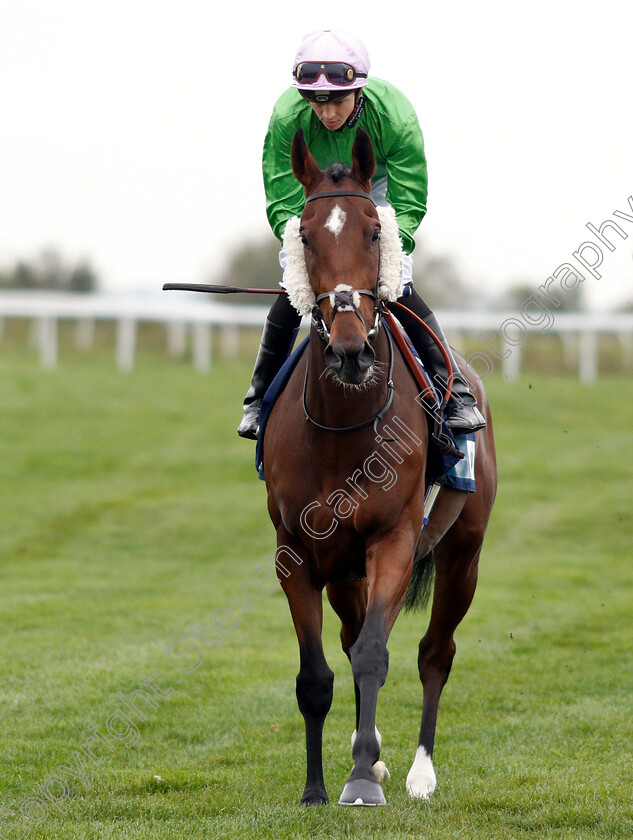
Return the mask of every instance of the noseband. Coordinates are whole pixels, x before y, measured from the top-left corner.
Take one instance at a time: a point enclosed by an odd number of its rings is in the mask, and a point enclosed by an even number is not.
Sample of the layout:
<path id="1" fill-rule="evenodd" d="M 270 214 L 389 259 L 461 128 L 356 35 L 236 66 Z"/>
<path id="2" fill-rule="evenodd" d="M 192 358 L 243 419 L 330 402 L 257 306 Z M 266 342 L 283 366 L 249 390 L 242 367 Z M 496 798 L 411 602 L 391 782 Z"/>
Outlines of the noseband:
<path id="1" fill-rule="evenodd" d="M 330 340 L 330 330 L 335 317 L 338 312 L 352 311 L 361 321 L 366 328 L 366 322 L 360 312 L 360 295 L 370 296 L 374 301 L 378 301 L 378 288 L 381 276 L 378 276 L 373 290 L 363 289 L 353 289 L 349 287 L 339 288 L 319 295 L 311 313 L 312 321 L 320 338 L 327 344 Z M 360 191 L 336 190 L 313 194 L 306 199 L 306 203 L 322 198 L 331 197 L 360 197 L 368 200 L 375 206 L 375 202 L 370 194 Z M 377 302 L 374 308 L 374 317 L 372 326 L 367 332 L 367 340 L 371 342 L 377 337 L 384 309 L 382 302 Z M 332 318 L 328 327 L 319 306 L 320 302 L 325 299 L 329 299 L 332 307 Z"/>

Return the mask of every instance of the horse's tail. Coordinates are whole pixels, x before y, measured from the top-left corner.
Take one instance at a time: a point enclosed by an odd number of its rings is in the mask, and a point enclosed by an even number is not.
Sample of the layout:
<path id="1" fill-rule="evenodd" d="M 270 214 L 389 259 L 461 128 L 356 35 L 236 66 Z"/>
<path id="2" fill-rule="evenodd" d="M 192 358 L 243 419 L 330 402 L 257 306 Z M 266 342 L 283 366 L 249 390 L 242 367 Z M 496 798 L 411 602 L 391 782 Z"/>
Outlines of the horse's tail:
<path id="1" fill-rule="evenodd" d="M 432 552 L 430 552 L 423 556 L 417 556 L 414 560 L 413 572 L 406 593 L 404 608 L 407 612 L 425 608 L 428 602 L 433 588 L 434 574 L 435 569 Z"/>

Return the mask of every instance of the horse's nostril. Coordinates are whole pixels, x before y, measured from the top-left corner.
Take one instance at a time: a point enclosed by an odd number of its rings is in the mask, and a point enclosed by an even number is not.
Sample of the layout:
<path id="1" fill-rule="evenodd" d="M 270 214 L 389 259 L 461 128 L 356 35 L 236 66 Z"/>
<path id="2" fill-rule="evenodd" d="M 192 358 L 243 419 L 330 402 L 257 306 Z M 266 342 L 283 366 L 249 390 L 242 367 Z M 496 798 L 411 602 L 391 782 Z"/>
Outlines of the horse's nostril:
<path id="1" fill-rule="evenodd" d="M 343 366 L 344 358 L 344 353 L 339 349 L 335 348 L 329 343 L 324 352 L 326 362 L 330 368 L 332 368 L 335 372 L 339 372 Z"/>
<path id="2" fill-rule="evenodd" d="M 374 362 L 375 356 L 374 350 L 366 340 L 360 344 L 350 348 L 329 344 L 325 350 L 325 359 L 328 366 L 342 381 L 352 384 L 360 384 L 365 378 L 367 372 Z"/>
<path id="3" fill-rule="evenodd" d="M 375 352 L 368 342 L 365 342 L 363 348 L 358 356 L 358 365 L 361 371 L 365 371 L 369 369 L 373 363 L 375 358 Z"/>

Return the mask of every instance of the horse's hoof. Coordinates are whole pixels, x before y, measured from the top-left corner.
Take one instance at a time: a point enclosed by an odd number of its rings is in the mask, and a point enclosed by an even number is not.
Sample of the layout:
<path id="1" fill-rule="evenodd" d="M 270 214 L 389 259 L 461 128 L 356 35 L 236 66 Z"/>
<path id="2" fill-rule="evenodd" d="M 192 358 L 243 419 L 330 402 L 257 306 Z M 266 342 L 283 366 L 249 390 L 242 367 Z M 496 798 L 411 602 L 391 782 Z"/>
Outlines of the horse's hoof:
<path id="1" fill-rule="evenodd" d="M 302 805 L 325 805 L 329 804 L 329 798 L 325 790 L 321 789 L 306 789 L 302 797 L 301 802 Z"/>
<path id="2" fill-rule="evenodd" d="M 367 806 L 386 805 L 386 800 L 380 784 L 376 780 L 360 779 L 355 779 L 347 782 L 340 797 L 339 802 L 340 805 L 358 806 Z"/>

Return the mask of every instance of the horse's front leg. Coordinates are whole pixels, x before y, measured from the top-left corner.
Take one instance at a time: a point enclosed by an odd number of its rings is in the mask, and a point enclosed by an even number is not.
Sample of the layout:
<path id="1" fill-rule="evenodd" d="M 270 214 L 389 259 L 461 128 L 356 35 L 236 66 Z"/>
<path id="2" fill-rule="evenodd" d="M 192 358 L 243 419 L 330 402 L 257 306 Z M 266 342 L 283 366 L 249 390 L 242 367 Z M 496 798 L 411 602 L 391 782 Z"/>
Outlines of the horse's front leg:
<path id="1" fill-rule="evenodd" d="M 351 649 L 358 637 L 362 629 L 366 613 L 367 601 L 367 581 L 364 579 L 347 583 L 331 583 L 327 585 L 327 592 L 330 603 L 341 620 L 341 630 L 340 637 L 343 650 L 351 662 Z M 360 714 L 360 696 L 357 684 L 354 682 L 354 687 L 356 710 L 355 727 L 351 737 L 351 744 L 353 749 L 356 740 Z M 390 774 L 384 762 L 379 760 L 373 767 L 373 772 L 379 782 L 391 780 Z M 376 737 L 381 748 L 381 736 L 376 728 Z"/>
<path id="2" fill-rule="evenodd" d="M 339 800 L 340 805 L 382 805 L 386 802 L 382 789 L 372 769 L 381 757 L 376 727 L 376 710 L 379 691 L 386 679 L 389 659 L 387 640 L 403 602 L 410 577 L 415 543 L 411 533 L 404 532 L 372 544 L 368 541 L 367 557 L 368 599 L 366 618 L 357 639 L 350 651 L 352 670 L 358 696 L 358 713 L 357 732 L 352 751 L 354 766 Z"/>
<path id="3" fill-rule="evenodd" d="M 300 655 L 300 668 L 296 681 L 296 694 L 299 708 L 305 720 L 307 770 L 305 787 L 301 802 L 307 805 L 327 804 L 329 800 L 324 781 L 322 758 L 322 735 L 324 722 L 332 703 L 334 674 L 328 666 L 324 654 L 321 637 L 322 627 L 322 590 L 311 581 L 309 562 L 285 563 L 283 551 L 279 550 L 277 564 L 278 577 L 287 597 L 298 639 Z M 301 547 L 293 542 L 293 553 L 295 557 L 303 557 Z M 287 547 L 291 538 L 286 533 L 279 549 Z"/>

